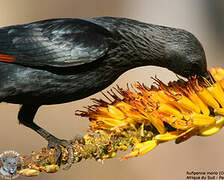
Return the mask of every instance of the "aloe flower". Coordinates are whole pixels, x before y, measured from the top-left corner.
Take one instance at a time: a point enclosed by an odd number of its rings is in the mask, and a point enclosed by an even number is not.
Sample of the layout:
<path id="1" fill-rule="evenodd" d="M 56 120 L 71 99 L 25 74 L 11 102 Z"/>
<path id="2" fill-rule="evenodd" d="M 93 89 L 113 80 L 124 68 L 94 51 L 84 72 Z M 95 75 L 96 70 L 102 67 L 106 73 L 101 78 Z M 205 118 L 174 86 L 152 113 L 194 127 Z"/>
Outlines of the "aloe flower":
<path id="1" fill-rule="evenodd" d="M 209 136 L 214 134 L 221 130 L 224 125 L 224 69 L 220 68 L 211 68 L 211 76 L 207 79 L 200 77 L 192 77 L 187 80 L 179 79 L 176 81 L 165 84 L 156 78 L 153 86 L 148 87 L 140 83 L 135 83 L 125 89 L 117 87 L 109 91 L 107 95 L 103 93 L 107 100 L 97 99 L 93 99 L 94 104 L 87 107 L 86 111 L 76 111 L 77 115 L 89 118 L 90 122 L 88 130 L 86 134 L 83 138 L 84 142 L 71 140 L 74 152 L 74 163 L 78 163 L 83 159 L 89 159 L 102 160 L 115 157 L 118 151 L 125 151 L 131 147 L 132 152 L 120 158 L 122 160 L 146 154 L 160 144 L 174 140 L 177 144 L 188 140 L 194 136 Z M 59 167 L 56 163 L 56 154 L 54 149 L 49 150 L 44 149 L 38 153 L 34 152 L 30 155 L 21 157 L 24 165 L 20 165 L 18 173 L 25 176 L 32 176 L 39 175 L 40 171 L 50 172 L 50 173 L 58 171 Z M 68 160 L 68 151 L 62 147 L 62 164 L 66 164 Z"/>

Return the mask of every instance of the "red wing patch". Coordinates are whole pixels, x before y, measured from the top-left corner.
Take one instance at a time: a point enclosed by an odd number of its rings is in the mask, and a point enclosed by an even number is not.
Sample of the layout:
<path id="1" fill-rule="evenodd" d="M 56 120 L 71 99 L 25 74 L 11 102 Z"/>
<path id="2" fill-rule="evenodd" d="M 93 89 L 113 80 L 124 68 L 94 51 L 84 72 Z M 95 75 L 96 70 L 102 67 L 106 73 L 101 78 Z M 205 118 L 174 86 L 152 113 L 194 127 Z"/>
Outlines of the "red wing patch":
<path id="1" fill-rule="evenodd" d="M 18 57 L 19 56 L 14 56 L 10 55 L 0 54 L 0 62 L 14 62 L 14 59 Z"/>

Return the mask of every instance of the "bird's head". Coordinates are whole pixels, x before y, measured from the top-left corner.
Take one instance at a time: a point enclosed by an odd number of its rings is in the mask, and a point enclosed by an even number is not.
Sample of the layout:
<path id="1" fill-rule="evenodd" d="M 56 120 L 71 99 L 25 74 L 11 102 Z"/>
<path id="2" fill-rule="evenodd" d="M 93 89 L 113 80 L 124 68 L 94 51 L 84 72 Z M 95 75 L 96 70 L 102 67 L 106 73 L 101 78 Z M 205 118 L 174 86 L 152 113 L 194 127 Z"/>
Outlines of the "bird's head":
<path id="1" fill-rule="evenodd" d="M 200 75 L 206 77 L 208 76 L 206 59 L 204 50 L 201 44 L 197 38 L 192 34 L 184 30 L 180 30 L 178 28 L 176 32 L 171 35 L 173 36 L 168 37 L 169 41 L 167 43 L 165 47 L 165 55 L 166 67 L 170 70 L 176 73 L 185 77 L 187 77 L 195 75 Z"/>

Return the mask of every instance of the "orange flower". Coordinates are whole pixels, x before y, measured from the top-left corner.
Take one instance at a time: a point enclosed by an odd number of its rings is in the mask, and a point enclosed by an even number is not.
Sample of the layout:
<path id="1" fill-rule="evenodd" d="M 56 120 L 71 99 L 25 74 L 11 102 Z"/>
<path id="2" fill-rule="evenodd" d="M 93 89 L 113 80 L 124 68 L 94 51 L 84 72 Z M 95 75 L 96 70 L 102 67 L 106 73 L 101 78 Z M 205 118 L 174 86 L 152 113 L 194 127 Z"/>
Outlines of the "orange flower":
<path id="1" fill-rule="evenodd" d="M 219 131 L 224 125 L 224 69 L 220 68 L 212 68 L 210 79 L 208 80 L 202 77 L 191 77 L 188 81 L 184 81 L 183 79 L 165 84 L 156 78 L 154 78 L 156 85 L 149 88 L 142 84 L 138 83 L 134 83 L 132 92 L 128 86 L 127 90 L 117 87 L 108 94 L 115 99 L 111 102 L 107 102 L 102 100 L 94 100 L 96 104 L 89 107 L 87 112 L 81 112 L 81 116 L 89 117 L 91 122 L 89 126 L 91 131 L 95 132 L 99 132 L 102 130 L 108 132 L 120 132 L 130 130 L 136 130 L 142 127 L 142 137 L 144 137 L 144 131 L 150 130 L 154 133 L 152 137 L 149 141 L 144 139 L 133 142 L 134 147 L 131 153 L 121 159 L 125 159 L 144 154 L 156 147 L 160 143 L 173 140 L 177 143 L 183 142 L 191 137 L 196 135 L 205 136 L 211 135 Z"/>

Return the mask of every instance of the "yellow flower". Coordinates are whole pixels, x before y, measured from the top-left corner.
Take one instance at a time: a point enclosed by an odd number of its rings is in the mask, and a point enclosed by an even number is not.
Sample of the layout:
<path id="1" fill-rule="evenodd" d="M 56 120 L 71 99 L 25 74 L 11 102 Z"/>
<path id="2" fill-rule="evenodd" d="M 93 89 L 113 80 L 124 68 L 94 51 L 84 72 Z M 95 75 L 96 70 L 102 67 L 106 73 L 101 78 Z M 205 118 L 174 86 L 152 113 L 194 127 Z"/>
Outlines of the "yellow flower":
<path id="1" fill-rule="evenodd" d="M 101 100 L 94 100 L 96 104 L 89 107 L 87 112 L 82 112 L 80 116 L 85 116 L 90 118 L 91 123 L 89 126 L 91 131 L 95 132 L 100 130 L 108 132 L 119 132 L 138 131 L 142 127 L 140 134 L 141 138 L 133 142 L 134 147 L 131 153 L 123 157 L 122 159 L 127 159 L 136 156 L 142 155 L 150 151 L 159 144 L 168 141 L 173 140 L 177 143 L 183 142 L 191 137 L 196 135 L 205 136 L 211 135 L 219 131 L 224 125 L 224 69 L 220 68 L 212 68 L 209 80 L 202 77 L 192 77 L 185 81 L 182 79 L 165 84 L 156 78 L 154 78 L 156 86 L 146 87 L 144 84 L 136 83 L 132 86 L 133 91 L 130 88 L 124 89 L 118 87 L 109 93 L 114 99 L 114 101 L 108 102 Z M 150 139 L 144 138 L 144 131 L 149 131 L 153 132 L 153 136 Z"/>

